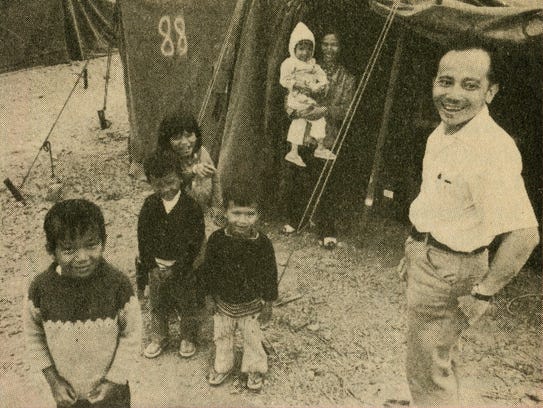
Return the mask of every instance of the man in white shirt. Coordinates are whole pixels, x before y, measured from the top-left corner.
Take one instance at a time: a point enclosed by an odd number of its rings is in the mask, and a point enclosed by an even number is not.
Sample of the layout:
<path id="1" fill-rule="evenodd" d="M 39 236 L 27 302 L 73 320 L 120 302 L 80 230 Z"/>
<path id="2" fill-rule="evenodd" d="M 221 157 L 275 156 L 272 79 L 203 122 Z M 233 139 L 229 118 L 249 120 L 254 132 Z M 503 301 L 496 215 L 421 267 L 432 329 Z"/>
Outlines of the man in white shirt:
<path id="1" fill-rule="evenodd" d="M 433 87 L 433 99 L 442 121 L 428 139 L 424 158 L 421 191 L 411 205 L 409 217 L 413 225 L 412 233 L 406 242 L 406 254 L 401 270 L 407 281 L 408 322 L 406 371 L 414 406 L 458 406 L 458 383 L 451 354 L 462 330 L 482 316 L 488 307 L 490 298 L 500 290 L 518 273 L 539 241 L 538 225 L 521 176 L 522 163 L 520 154 L 512 138 L 490 117 L 487 106 L 499 90 L 490 53 L 479 46 L 450 50 L 441 59 Z M 503 237 L 492 262 L 489 266 L 487 246 L 499 235 Z M 462 296 L 462 311 L 458 305 Z"/>

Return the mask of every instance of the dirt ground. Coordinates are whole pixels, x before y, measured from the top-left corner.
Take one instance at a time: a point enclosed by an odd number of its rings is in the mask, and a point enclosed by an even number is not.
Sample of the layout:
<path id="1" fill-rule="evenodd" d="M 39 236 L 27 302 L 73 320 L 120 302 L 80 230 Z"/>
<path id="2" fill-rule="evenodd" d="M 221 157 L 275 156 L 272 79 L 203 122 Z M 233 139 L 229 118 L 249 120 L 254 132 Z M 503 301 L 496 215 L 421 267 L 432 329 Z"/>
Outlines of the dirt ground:
<path id="1" fill-rule="evenodd" d="M 290 253 L 294 251 L 280 285 L 280 301 L 297 299 L 274 308 L 274 319 L 265 331 L 270 370 L 261 393 L 249 392 L 237 374 L 219 388 L 208 387 L 205 377 L 213 352 L 211 320 L 205 320 L 196 356 L 185 361 L 176 354 L 176 343 L 155 361 L 134 356 L 133 365 L 141 380 L 132 385 L 133 407 L 177 407 L 200 406 L 242 407 L 281 406 L 385 406 L 406 405 L 409 398 L 403 366 L 406 328 L 404 286 L 396 277 L 395 267 L 402 255 L 402 244 L 407 232 L 406 226 L 386 218 L 373 217 L 368 226 L 362 230 L 357 213 L 347 215 L 342 222 L 341 243 L 335 251 L 328 251 L 318 247 L 312 230 L 288 238 L 279 234 L 279 223 L 263 219 L 262 226 L 274 243 L 280 274 Z M 114 123 L 110 129 L 100 130 L 96 111 L 102 108 L 105 58 L 90 61 L 89 89 L 78 86 L 51 137 L 56 173 L 64 183 L 64 198 L 84 197 L 99 203 L 105 214 L 108 236 L 106 257 L 134 280 L 133 260 L 136 253 L 136 217 L 143 200 L 150 191 L 147 184 L 128 178 L 128 122 L 121 67 L 118 56 L 114 56 L 106 117 Z M 541 271 L 525 269 L 496 297 L 492 310 L 478 324 L 464 333 L 460 346 L 460 368 L 464 406 L 542 406 L 541 328 Z M 51 395 L 41 374 L 33 372 L 26 363 L 21 315 L 26 289 L 30 279 L 51 262 L 44 249 L 43 218 L 51 203 L 45 200 L 50 178 L 48 153 L 42 152 L 23 189 L 29 203 L 25 207 L 18 205 L 4 186 L 0 192 L 2 235 L 0 282 L 0 407 L 54 407 Z M 1 173 L 19 185 L 82 68 L 81 63 L 0 74 Z"/>

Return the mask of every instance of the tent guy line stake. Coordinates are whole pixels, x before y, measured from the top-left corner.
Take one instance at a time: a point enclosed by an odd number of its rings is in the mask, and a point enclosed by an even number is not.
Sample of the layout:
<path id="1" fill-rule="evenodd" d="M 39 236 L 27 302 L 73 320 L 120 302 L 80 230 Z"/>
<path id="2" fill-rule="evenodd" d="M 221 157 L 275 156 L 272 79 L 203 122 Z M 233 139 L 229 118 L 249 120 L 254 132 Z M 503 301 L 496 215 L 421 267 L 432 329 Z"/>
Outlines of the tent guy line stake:
<path id="1" fill-rule="evenodd" d="M 34 165 L 35 165 L 40 153 L 42 150 L 47 151 L 48 148 L 50 152 L 50 143 L 48 140 L 52 133 L 61 116 L 76 88 L 84 74 L 86 70 L 89 63 L 89 59 L 85 63 L 74 84 L 62 107 L 51 127 L 46 137 L 40 146 L 40 147 L 26 174 L 23 179 L 18 188 L 13 184 L 9 178 L 4 179 L 4 183 L 9 190 L 16 199 L 18 201 L 25 203 L 25 201 L 20 192 L 28 178 Z M 52 155 L 51 158 L 52 161 Z M 53 166 L 52 169 L 53 172 Z"/>

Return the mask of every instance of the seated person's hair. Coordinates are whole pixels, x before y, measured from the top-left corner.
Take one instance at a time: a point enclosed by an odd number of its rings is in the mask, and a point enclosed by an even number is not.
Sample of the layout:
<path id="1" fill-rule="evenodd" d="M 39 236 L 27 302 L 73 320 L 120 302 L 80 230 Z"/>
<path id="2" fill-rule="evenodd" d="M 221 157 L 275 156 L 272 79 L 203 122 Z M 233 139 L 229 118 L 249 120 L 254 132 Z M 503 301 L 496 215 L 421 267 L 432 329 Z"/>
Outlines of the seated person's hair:
<path id="1" fill-rule="evenodd" d="M 202 139 L 200 129 L 196 120 L 192 114 L 185 111 L 181 111 L 166 116 L 160 123 L 158 133 L 158 150 L 171 150 L 170 139 L 175 136 L 182 134 L 185 132 L 190 133 L 194 133 L 196 137 L 196 143 L 193 152 L 197 152 L 200 148 L 202 144 Z"/>
<path id="2" fill-rule="evenodd" d="M 158 151 L 144 161 L 144 171 L 148 181 L 150 177 L 160 178 L 172 173 L 180 175 L 182 174 L 182 167 L 180 161 L 173 151 Z"/>
<path id="3" fill-rule="evenodd" d="M 81 199 L 70 199 L 56 203 L 47 213 L 45 217 L 44 226 L 46 237 L 46 250 L 50 253 L 54 253 L 57 247 L 59 241 L 74 239 L 90 231 L 96 231 L 103 245 L 106 243 L 106 234 L 103 214 L 97 205 L 87 200 Z"/>
<path id="4" fill-rule="evenodd" d="M 256 206 L 257 208 L 261 207 L 259 201 L 255 193 L 256 190 L 245 184 L 240 183 L 223 189 L 223 204 L 224 208 L 228 208 L 230 202 L 238 206 Z"/>

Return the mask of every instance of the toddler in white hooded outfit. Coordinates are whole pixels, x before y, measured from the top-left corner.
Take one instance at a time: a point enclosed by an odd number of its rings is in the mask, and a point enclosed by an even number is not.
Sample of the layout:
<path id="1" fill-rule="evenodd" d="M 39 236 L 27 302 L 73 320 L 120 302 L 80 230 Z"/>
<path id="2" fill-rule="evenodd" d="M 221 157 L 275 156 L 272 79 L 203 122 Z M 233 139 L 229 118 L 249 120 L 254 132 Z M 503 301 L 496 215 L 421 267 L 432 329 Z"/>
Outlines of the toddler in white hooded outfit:
<path id="1" fill-rule="evenodd" d="M 292 32 L 289 43 L 289 49 L 290 57 L 284 60 L 280 69 L 280 84 L 289 91 L 286 104 L 289 117 L 297 112 L 310 109 L 319 105 L 313 96 L 324 93 L 328 84 L 327 75 L 315 61 L 313 57 L 315 41 L 313 34 L 304 23 L 299 22 Z M 303 144 L 306 128 L 310 123 L 309 135 L 317 141 L 318 145 L 314 153 L 314 157 L 330 160 L 335 159 L 335 155 L 322 145 L 326 134 L 326 121 L 324 117 L 317 120 L 308 120 L 294 116 L 287 135 L 287 141 L 291 143 L 291 148 L 284 159 L 302 167 L 307 166 L 298 153 L 298 146 Z"/>

